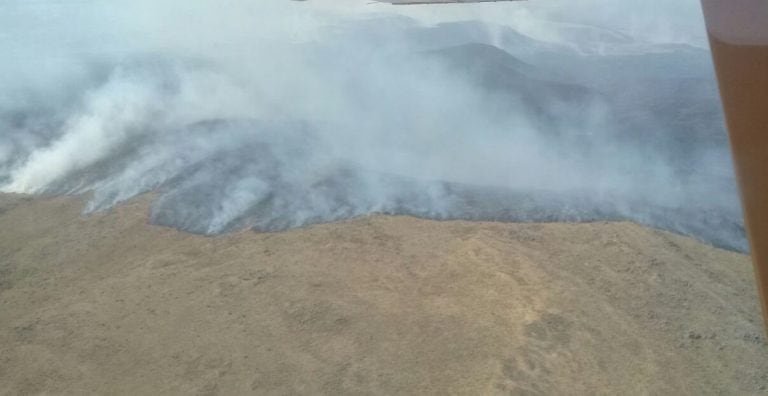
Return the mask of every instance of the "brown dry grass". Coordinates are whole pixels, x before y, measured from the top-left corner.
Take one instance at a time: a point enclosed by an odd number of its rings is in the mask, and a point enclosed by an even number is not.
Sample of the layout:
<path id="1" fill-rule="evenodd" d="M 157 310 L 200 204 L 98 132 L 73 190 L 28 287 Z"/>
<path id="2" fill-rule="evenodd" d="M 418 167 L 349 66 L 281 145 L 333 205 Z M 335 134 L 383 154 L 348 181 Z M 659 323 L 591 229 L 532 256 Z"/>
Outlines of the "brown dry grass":
<path id="1" fill-rule="evenodd" d="M 0 194 L 0 394 L 330 394 L 754 394 L 768 383 L 768 351 L 762 333 L 750 264 L 746 256 L 709 247 L 693 240 L 629 223 L 557 224 L 508 224 L 458 221 L 440 222 L 404 217 L 377 216 L 271 234 L 244 232 L 207 238 L 145 223 L 149 197 L 141 197 L 108 212 L 87 217 L 81 215 L 82 202 L 74 198 L 33 199 Z"/>

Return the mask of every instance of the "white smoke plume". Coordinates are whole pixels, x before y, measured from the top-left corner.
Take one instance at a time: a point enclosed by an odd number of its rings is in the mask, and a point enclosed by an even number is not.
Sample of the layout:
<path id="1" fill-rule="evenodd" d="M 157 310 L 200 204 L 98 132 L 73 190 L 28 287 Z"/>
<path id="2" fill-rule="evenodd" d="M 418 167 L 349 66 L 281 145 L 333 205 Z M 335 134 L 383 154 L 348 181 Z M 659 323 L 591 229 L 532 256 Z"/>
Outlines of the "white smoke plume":
<path id="1" fill-rule="evenodd" d="M 0 188 L 5 192 L 91 194 L 85 211 L 103 210 L 148 190 L 159 192 L 150 217 L 154 222 L 208 235 L 246 227 L 275 230 L 372 213 L 400 213 L 441 219 L 456 218 L 531 221 L 629 219 L 689 234 L 728 248 L 746 249 L 712 73 L 696 2 L 645 4 L 602 0 L 563 2 L 396 7 L 359 1 L 98 1 L 14 0 L 0 4 L 0 52 L 6 60 L 0 67 Z"/>

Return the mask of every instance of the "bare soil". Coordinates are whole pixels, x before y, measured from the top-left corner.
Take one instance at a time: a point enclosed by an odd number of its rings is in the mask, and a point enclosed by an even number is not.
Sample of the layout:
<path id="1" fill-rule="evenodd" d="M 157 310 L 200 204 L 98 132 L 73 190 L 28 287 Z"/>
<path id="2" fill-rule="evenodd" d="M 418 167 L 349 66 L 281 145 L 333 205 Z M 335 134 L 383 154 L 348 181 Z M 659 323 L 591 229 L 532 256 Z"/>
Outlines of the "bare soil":
<path id="1" fill-rule="evenodd" d="M 104 213 L 83 217 L 81 199 L 0 195 L 0 395 L 175 394 L 183 395 L 502 394 L 759 394 L 768 387 L 768 356 L 749 257 L 717 249 L 688 238 L 628 223 L 550 224 L 515 224 L 455 221 L 441 222 L 405 217 L 375 216 L 275 233 L 240 232 L 209 238 L 147 224 L 149 196 L 140 197 Z"/>

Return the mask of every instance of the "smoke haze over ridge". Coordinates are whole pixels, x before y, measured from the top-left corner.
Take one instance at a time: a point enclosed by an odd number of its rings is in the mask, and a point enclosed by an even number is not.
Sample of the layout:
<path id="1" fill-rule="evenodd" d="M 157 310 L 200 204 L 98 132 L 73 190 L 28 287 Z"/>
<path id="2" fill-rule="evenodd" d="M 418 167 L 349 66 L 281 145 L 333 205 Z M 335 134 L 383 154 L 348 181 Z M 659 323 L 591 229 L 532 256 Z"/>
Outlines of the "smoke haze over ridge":
<path id="1" fill-rule="evenodd" d="M 102 210 L 146 191 L 160 191 L 151 213 L 151 221 L 209 235 L 245 227 L 274 230 L 377 212 L 410 214 L 427 217 L 536 221 L 628 219 L 692 235 L 718 245 L 741 250 L 746 249 L 720 111 L 696 1 L 653 7 L 638 2 L 629 24 L 617 27 L 618 1 L 591 1 L 583 7 L 602 10 L 596 14 L 559 1 L 537 8 L 535 3 L 402 8 L 362 2 L 182 2 L 10 1 L 0 5 L 0 51 L 8 61 L 0 65 L 0 188 L 6 192 L 92 194 L 85 211 Z"/>

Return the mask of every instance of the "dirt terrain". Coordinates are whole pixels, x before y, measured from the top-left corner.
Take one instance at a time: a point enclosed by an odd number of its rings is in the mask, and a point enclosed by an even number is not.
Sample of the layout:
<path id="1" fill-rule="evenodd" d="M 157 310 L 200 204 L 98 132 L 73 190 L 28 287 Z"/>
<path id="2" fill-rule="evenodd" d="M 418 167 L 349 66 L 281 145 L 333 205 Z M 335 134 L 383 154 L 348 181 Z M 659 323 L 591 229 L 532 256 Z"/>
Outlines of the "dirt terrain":
<path id="1" fill-rule="evenodd" d="M 276 233 L 241 232 L 206 238 L 146 223 L 150 197 L 140 197 L 101 214 L 83 216 L 81 199 L 0 195 L 0 395 L 175 394 L 185 395 L 394 394 L 523 394 L 762 394 L 768 386 L 768 347 L 763 337 L 749 257 L 711 247 L 691 239 L 629 223 L 551 224 L 513 224 L 456 221 L 442 222 L 405 217 L 376 216 Z"/>

